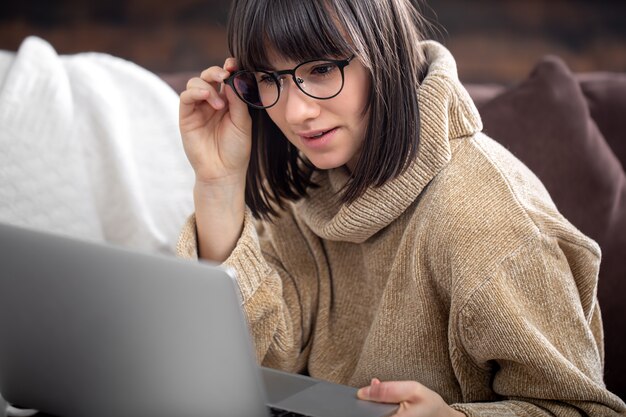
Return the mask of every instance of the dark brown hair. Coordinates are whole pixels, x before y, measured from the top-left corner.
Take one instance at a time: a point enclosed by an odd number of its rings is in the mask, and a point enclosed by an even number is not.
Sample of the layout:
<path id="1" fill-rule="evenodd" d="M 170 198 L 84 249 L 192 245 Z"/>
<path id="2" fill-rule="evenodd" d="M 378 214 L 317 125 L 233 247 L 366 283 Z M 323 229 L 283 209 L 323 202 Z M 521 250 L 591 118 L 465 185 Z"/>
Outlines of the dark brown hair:
<path id="1" fill-rule="evenodd" d="M 381 185 L 400 174 L 417 153 L 419 138 L 419 117 L 417 90 L 425 61 L 419 42 L 422 38 L 421 30 L 426 27 L 425 21 L 409 0 L 234 0 L 231 7 L 228 33 L 229 50 L 243 69 L 267 68 L 272 66 L 268 59 L 268 46 L 281 55 L 297 62 L 324 57 L 344 58 L 353 55 L 369 70 L 372 82 L 365 114 L 370 114 L 359 159 L 341 197 L 343 202 L 349 204 L 363 194 L 368 187 Z M 296 200 L 305 196 L 307 188 L 316 186 L 311 181 L 311 174 L 316 168 L 298 152 L 272 121 L 265 110 L 250 109 L 253 123 L 252 154 L 247 174 L 246 191 L 246 202 L 256 217 L 270 218 L 288 200 Z"/>

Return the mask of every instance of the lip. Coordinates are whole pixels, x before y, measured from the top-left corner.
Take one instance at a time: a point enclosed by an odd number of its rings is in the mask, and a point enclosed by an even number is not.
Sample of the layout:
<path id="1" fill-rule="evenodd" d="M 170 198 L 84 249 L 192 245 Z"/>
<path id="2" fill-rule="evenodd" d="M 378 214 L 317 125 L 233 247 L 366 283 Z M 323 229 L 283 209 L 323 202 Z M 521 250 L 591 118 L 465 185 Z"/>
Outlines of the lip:
<path id="1" fill-rule="evenodd" d="M 329 128 L 327 129 L 321 129 L 308 131 L 298 132 L 297 135 L 304 139 L 313 139 L 312 137 L 324 132 L 329 132 L 336 128 Z"/>
<path id="2" fill-rule="evenodd" d="M 329 129 L 314 130 L 303 132 L 299 132 L 297 133 L 302 143 L 308 147 L 313 148 L 320 148 L 326 146 L 329 141 L 333 138 L 339 127 L 334 127 Z M 325 133 L 319 137 L 312 137 L 321 134 L 319 133 Z"/>

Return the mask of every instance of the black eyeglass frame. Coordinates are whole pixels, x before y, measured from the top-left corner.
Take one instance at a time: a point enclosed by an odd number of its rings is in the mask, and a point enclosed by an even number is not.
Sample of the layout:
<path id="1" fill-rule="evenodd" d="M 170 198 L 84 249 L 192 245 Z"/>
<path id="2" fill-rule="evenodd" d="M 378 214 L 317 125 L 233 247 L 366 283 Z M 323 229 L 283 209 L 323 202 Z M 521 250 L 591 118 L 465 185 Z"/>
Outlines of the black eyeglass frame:
<path id="1" fill-rule="evenodd" d="M 355 55 L 353 55 L 346 59 L 339 60 L 327 59 L 314 59 L 303 62 L 299 64 L 293 69 L 284 70 L 272 72 L 271 71 L 257 70 L 253 71 L 241 70 L 234 73 L 224 80 L 224 83 L 230 86 L 239 98 L 249 106 L 256 109 L 266 109 L 272 107 L 279 101 L 281 91 L 282 91 L 280 79 L 283 75 L 290 75 L 298 89 L 308 96 L 316 99 L 323 100 L 331 99 L 340 94 L 344 86 L 345 81 L 344 68 L 354 59 Z M 300 86 L 303 80 L 296 77 L 296 72 L 301 66 L 317 61 L 324 63 L 331 63 L 336 65 L 340 71 L 342 79 L 341 86 L 337 92 L 331 96 L 327 97 L 318 97 L 308 93 Z M 274 80 L 278 88 L 278 92 L 276 100 L 271 105 L 265 106 L 260 106 L 252 104 L 244 99 L 235 88 L 234 81 L 237 76 L 243 73 L 249 73 L 252 72 L 260 72 L 268 75 Z"/>

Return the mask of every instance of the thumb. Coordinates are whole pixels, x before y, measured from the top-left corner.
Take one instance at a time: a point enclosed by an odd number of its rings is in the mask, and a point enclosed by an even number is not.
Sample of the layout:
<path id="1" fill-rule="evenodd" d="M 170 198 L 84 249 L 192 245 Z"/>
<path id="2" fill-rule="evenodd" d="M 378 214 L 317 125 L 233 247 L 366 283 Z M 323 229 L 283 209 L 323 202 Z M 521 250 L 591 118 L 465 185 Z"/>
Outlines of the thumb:
<path id="1" fill-rule="evenodd" d="M 382 382 L 377 378 L 372 378 L 372 379 L 369 386 L 364 387 L 360 388 L 357 392 L 357 396 L 359 399 L 366 400 L 371 400 L 372 398 L 372 388 L 375 386 L 380 384 Z"/>
<path id="2" fill-rule="evenodd" d="M 237 127 L 242 128 L 247 127 L 250 123 L 250 115 L 248 111 L 248 106 L 244 101 L 240 99 L 231 87 L 227 85 L 224 85 L 224 92 L 228 101 L 228 107 L 230 115 L 232 121 Z"/>
<path id="3" fill-rule="evenodd" d="M 419 384 L 413 381 L 398 381 L 380 382 L 378 379 L 374 378 L 369 386 L 359 389 L 357 393 L 358 398 L 360 399 L 384 403 L 397 403 L 414 400 L 419 389 Z"/>

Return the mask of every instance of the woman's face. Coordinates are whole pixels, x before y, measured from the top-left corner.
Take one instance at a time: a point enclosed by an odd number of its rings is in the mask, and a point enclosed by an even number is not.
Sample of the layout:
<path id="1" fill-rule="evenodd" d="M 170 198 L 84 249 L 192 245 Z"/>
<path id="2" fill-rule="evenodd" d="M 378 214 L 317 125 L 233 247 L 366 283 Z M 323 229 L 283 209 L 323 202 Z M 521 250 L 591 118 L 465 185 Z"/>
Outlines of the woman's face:
<path id="1" fill-rule="evenodd" d="M 313 98 L 305 94 L 297 87 L 289 76 L 284 79 L 279 101 L 273 106 L 266 110 L 269 116 L 290 142 L 300 150 L 314 166 L 320 169 L 330 169 L 346 165 L 352 172 L 356 163 L 363 144 L 368 115 L 363 113 L 366 106 L 370 90 L 370 76 L 368 71 L 355 56 L 344 69 L 344 85 L 339 95 L 331 99 L 321 100 Z M 270 54 L 270 62 L 274 62 L 275 71 L 294 68 L 298 63 L 274 54 Z"/>

